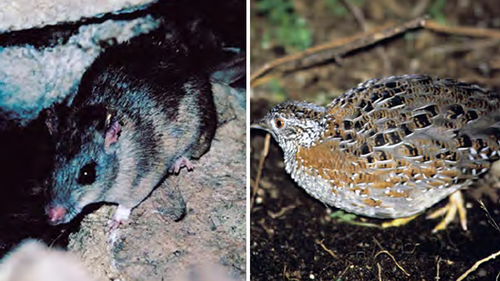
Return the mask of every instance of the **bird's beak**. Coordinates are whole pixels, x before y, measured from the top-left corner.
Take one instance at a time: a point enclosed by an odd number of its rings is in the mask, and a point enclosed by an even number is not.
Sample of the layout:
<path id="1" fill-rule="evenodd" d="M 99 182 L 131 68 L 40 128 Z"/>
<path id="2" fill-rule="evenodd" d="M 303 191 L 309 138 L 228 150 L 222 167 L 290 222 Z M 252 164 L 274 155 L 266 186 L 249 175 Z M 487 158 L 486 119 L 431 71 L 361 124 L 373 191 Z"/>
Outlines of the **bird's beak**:
<path id="1" fill-rule="evenodd" d="M 268 132 L 271 132 L 271 130 L 268 125 L 268 121 L 267 123 L 266 119 L 259 119 L 261 120 L 254 121 L 250 126 L 251 129 L 259 129 L 264 130 Z"/>

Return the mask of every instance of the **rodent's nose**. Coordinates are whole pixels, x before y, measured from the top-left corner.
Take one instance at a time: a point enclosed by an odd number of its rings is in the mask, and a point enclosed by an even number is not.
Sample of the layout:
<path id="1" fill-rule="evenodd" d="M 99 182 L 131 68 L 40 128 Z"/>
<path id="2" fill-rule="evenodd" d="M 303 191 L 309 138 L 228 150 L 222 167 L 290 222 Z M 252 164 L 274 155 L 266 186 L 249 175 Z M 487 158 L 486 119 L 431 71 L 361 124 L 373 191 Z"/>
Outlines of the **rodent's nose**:
<path id="1" fill-rule="evenodd" d="M 49 218 L 49 223 L 53 225 L 55 225 L 61 222 L 66 214 L 68 212 L 67 211 L 64 207 L 58 206 L 49 206 L 46 208 L 46 212 Z"/>

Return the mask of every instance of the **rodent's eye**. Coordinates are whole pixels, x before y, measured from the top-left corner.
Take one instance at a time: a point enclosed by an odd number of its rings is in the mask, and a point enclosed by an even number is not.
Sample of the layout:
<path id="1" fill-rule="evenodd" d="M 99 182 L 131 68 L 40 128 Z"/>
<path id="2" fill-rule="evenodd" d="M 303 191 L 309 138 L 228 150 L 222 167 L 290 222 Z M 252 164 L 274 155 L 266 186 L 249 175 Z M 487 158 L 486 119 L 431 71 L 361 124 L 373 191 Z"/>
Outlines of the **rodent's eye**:
<path id="1" fill-rule="evenodd" d="M 96 163 L 93 161 L 83 166 L 80 170 L 79 176 L 77 180 L 78 183 L 82 185 L 88 185 L 93 183 L 96 179 Z"/>
<path id="2" fill-rule="evenodd" d="M 283 128 L 284 124 L 285 124 L 283 119 L 279 118 L 276 118 L 275 121 L 275 126 L 279 129 Z"/>

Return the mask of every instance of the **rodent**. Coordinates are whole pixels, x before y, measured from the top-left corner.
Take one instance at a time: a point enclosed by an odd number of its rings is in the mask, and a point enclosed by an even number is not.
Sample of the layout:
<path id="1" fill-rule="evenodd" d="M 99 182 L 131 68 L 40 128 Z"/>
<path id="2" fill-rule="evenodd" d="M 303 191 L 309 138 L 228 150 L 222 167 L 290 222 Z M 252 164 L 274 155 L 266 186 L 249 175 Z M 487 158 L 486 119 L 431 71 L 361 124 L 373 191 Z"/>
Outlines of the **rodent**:
<path id="1" fill-rule="evenodd" d="M 149 35 L 139 37 L 125 44 L 112 47 L 99 56 L 83 75 L 78 91 L 69 107 L 62 113 L 57 113 L 57 118 L 49 118 L 48 126 L 56 140 L 54 168 L 51 179 L 51 200 L 45 208 L 50 224 L 55 225 L 69 222 L 89 203 L 108 202 L 119 204 L 110 227 L 115 227 L 127 219 L 132 209 L 142 202 L 154 188 L 160 185 L 169 172 L 178 172 L 182 166 L 192 169 L 189 159 L 201 157 L 209 148 L 216 130 L 217 120 L 209 73 L 204 71 L 187 46 L 180 44 L 176 38 L 156 38 Z"/>

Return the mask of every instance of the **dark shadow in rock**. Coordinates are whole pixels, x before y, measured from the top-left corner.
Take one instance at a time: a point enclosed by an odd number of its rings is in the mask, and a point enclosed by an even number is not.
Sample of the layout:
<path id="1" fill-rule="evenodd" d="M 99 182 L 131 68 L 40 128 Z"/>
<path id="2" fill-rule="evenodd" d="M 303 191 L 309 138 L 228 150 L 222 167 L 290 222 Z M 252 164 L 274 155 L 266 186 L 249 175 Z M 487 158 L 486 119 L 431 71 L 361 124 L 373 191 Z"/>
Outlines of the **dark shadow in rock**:
<path id="1" fill-rule="evenodd" d="M 0 255 L 1 255 L 25 238 L 34 238 L 43 240 L 50 244 L 55 243 L 61 246 L 66 244 L 67 232 L 61 227 L 53 227 L 48 224 L 44 212 L 44 206 L 47 201 L 44 184 L 52 166 L 52 148 L 49 135 L 43 122 L 39 119 L 33 121 L 25 127 L 18 126 L 13 122 L 3 119 L 0 134 L 1 151 L 0 166 L 0 177 L 2 181 L 0 188 Z"/>

